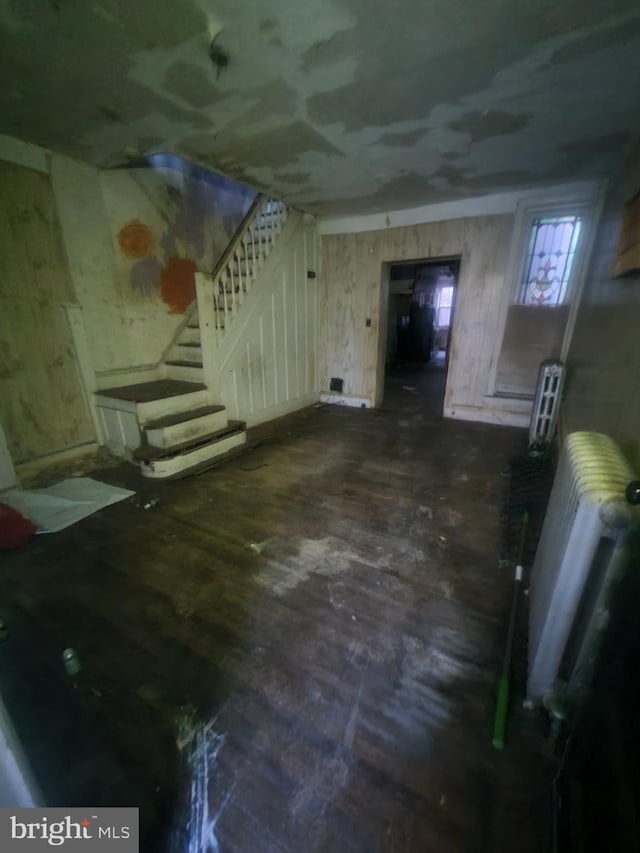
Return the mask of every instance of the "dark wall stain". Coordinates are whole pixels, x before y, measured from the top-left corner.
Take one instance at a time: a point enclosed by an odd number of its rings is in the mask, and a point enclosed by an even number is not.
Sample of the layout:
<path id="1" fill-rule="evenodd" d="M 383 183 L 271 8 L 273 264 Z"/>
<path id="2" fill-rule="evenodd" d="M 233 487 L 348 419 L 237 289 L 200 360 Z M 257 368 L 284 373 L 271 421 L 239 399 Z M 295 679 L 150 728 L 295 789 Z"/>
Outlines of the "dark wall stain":
<path id="1" fill-rule="evenodd" d="M 469 134 L 473 143 L 496 136 L 516 132 L 529 125 L 532 115 L 515 114 L 497 110 L 488 110 L 483 112 L 476 111 L 467 113 L 449 124 L 452 129 Z"/>
<path id="2" fill-rule="evenodd" d="M 314 94 L 307 99 L 308 116 L 319 124 L 342 123 L 349 132 L 372 126 L 384 126 L 399 122 L 426 118 L 434 107 L 440 104 L 454 102 L 461 97 L 484 89 L 499 70 L 520 57 L 515 46 L 495 36 L 488 45 L 459 47 L 451 50 L 446 56 L 432 56 L 424 48 L 424 34 L 417 28 L 409 29 L 404 41 L 402 63 L 389 63 L 385 41 L 386 31 L 385 27 L 379 32 L 366 32 L 358 48 L 358 39 L 354 45 L 355 55 L 359 62 L 354 82 L 333 91 Z M 361 46 L 371 39 L 372 43 L 365 52 Z"/>
<path id="3" fill-rule="evenodd" d="M 356 28 L 335 32 L 330 38 L 314 43 L 302 56 L 302 66 L 307 70 L 332 64 L 351 55 L 354 47 L 355 36 L 357 36 Z"/>
<path id="4" fill-rule="evenodd" d="M 277 28 L 277 22 L 275 19 L 267 18 L 261 21 L 259 26 L 260 32 L 269 32 Z"/>
<path id="5" fill-rule="evenodd" d="M 114 122 L 118 122 L 122 120 L 118 111 L 110 107 L 106 106 L 98 106 L 97 111 L 109 121 Z"/>
<path id="6" fill-rule="evenodd" d="M 170 4 L 156 4 L 150 5 L 144 2 L 132 3 L 128 0 L 105 0 L 103 5 L 116 20 L 112 26 L 120 28 L 126 32 L 128 39 L 140 48 L 150 50 L 160 47 L 169 47 L 183 43 L 193 36 L 207 32 L 207 18 L 194 0 L 176 0 Z M 100 16 L 101 27 L 109 26 L 106 20 Z M 77 19 L 76 10 L 72 8 L 70 18 Z"/>
<path id="7" fill-rule="evenodd" d="M 151 8 L 145 3 L 133 3 L 122 0 L 106 0 L 100 8 L 91 4 L 63 3 L 58 14 L 42 3 L 21 4 L 17 11 L 28 38 L 0 27 L 0 75 L 17 83 L 0 91 L 0 127 L 15 136 L 99 165 L 112 165 L 123 161 L 122 151 L 126 146 L 141 147 L 129 127 L 145 116 L 159 115 L 195 128 L 209 127 L 209 118 L 191 109 L 182 109 L 169 99 L 136 81 L 131 75 L 136 50 L 176 46 L 197 34 L 207 33 L 207 19 L 194 0 L 177 0 L 168 5 Z M 104 124 L 109 123 L 112 138 L 110 154 L 98 160 L 88 139 L 97 136 Z M 99 113 L 95 104 L 101 104 L 110 112 L 114 96 L 118 99 L 118 123 L 114 125 L 115 115 Z M 16 88 L 21 97 L 15 99 Z"/>
<path id="8" fill-rule="evenodd" d="M 142 259 L 148 257 L 153 253 L 155 246 L 155 239 L 153 234 L 148 226 L 138 220 L 134 220 L 121 228 L 118 234 L 118 242 L 122 253 L 125 257 L 133 259 Z"/>
<path id="9" fill-rule="evenodd" d="M 255 122 L 259 122 L 269 117 L 289 117 L 295 113 L 297 102 L 297 92 L 288 84 L 284 80 L 280 79 L 261 86 L 256 87 L 247 92 L 249 103 L 256 102 L 240 115 L 238 122 L 239 125 L 245 124 L 250 125 Z"/>
<path id="10" fill-rule="evenodd" d="M 522 187 L 531 185 L 546 177 L 533 174 L 524 170 L 504 170 L 478 175 L 472 174 L 469 170 L 461 169 L 451 165 L 443 165 L 434 172 L 431 177 L 445 178 L 450 187 L 461 189 L 461 196 L 467 191 L 471 192 L 492 189 L 504 186 Z"/>
<path id="11" fill-rule="evenodd" d="M 414 145 L 422 139 L 427 132 L 423 129 L 417 129 L 412 131 L 384 133 L 378 140 L 378 143 L 383 145 L 403 147 L 409 147 Z"/>
<path id="12" fill-rule="evenodd" d="M 169 306 L 169 314 L 185 314 L 195 298 L 195 281 L 196 263 L 192 260 L 185 258 L 171 257 L 162 270 L 160 283 L 162 300 Z"/>
<path id="13" fill-rule="evenodd" d="M 603 28 L 595 32 L 574 40 L 555 51 L 550 60 L 551 64 L 571 62 L 582 59 L 600 51 L 623 45 L 637 38 L 640 34 L 640 20 L 632 20 L 607 28 Z"/>
<path id="14" fill-rule="evenodd" d="M 587 159 L 595 155 L 619 151 L 622 151 L 629 142 L 631 138 L 630 134 L 626 132 L 620 132 L 616 133 L 604 134 L 598 136 L 585 138 L 560 146 L 560 150 L 568 154 L 573 161 L 578 160 L 580 165 Z"/>
<path id="15" fill-rule="evenodd" d="M 268 166 L 275 168 L 287 166 L 295 162 L 299 155 L 306 152 L 318 152 L 333 155 L 340 155 L 340 151 L 312 127 L 301 120 L 284 126 L 243 138 L 237 135 L 221 134 L 213 149 L 212 153 L 224 167 L 235 167 L 248 163 L 253 167 Z"/>
<path id="16" fill-rule="evenodd" d="M 168 67 L 164 80 L 164 86 L 170 93 L 180 98 L 195 108 L 207 106 L 225 97 L 215 86 L 213 80 L 215 72 L 177 59 Z"/>
<path id="17" fill-rule="evenodd" d="M 309 181 L 311 177 L 311 173 L 307 172 L 298 172 L 290 171 L 292 172 L 283 171 L 281 172 L 277 172 L 273 175 L 277 180 L 290 183 L 295 183 L 299 185 L 304 184 Z"/>

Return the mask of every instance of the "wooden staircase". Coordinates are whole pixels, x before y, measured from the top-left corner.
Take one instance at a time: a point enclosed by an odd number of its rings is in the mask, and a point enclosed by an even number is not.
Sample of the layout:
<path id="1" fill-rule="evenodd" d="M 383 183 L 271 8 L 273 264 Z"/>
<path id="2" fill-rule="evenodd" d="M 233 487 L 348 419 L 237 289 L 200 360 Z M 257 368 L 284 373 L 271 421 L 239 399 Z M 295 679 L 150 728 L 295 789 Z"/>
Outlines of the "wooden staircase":
<path id="1" fill-rule="evenodd" d="M 207 287 L 208 305 L 213 305 L 214 321 L 202 330 L 196 302 L 167 349 L 154 380 L 101 390 L 96 393 L 96 402 L 108 435 L 120 431 L 125 454 L 138 463 L 144 476 L 154 478 L 175 478 L 202 470 L 239 451 L 246 442 L 245 424 L 241 421 L 228 420 L 224 406 L 215 404 L 212 399 L 214 392 L 205 382 L 205 357 L 211 357 L 232 325 L 235 316 L 253 288 L 260 270 L 283 229 L 288 213 L 286 206 L 279 201 L 258 195 L 211 276 L 199 275 L 199 288 Z M 216 340 L 205 348 L 202 344 L 203 334 L 212 334 Z"/>

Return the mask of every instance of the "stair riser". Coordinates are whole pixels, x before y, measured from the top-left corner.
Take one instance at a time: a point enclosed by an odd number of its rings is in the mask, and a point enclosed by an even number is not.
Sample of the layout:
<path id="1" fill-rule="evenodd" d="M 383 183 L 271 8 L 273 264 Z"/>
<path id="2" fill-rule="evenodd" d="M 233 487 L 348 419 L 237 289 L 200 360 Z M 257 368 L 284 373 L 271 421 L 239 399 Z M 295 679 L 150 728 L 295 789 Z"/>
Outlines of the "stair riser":
<path id="1" fill-rule="evenodd" d="M 202 366 L 202 351 L 200 346 L 180 346 L 179 344 L 172 347 L 167 360 L 192 361 L 198 366 Z"/>
<path id="2" fill-rule="evenodd" d="M 201 390 L 190 393 L 163 399 L 140 403 L 135 404 L 138 421 L 142 426 L 147 422 L 169 415 L 183 413 L 193 409 L 208 405 L 208 396 L 206 390 Z"/>
<path id="3" fill-rule="evenodd" d="M 203 369 L 200 367 L 190 367 L 166 364 L 166 372 L 167 378 L 197 383 L 203 383 Z"/>
<path id="4" fill-rule="evenodd" d="M 148 442 L 154 447 L 163 448 L 169 448 L 187 441 L 194 441 L 200 437 L 224 428 L 227 424 L 227 415 L 226 410 L 210 414 L 178 424 L 153 430 L 145 430 Z"/>
<path id="5" fill-rule="evenodd" d="M 189 453 L 184 453 L 172 458 L 154 461 L 149 463 L 140 463 L 141 472 L 145 477 L 161 479 L 173 476 L 187 469 L 213 459 L 229 451 L 246 443 L 246 432 L 242 431 L 212 444 L 196 449 Z"/>
<path id="6" fill-rule="evenodd" d="M 178 344 L 192 344 L 194 343 L 199 344 L 201 339 L 200 330 L 195 328 L 186 327 L 181 331 L 177 341 Z"/>

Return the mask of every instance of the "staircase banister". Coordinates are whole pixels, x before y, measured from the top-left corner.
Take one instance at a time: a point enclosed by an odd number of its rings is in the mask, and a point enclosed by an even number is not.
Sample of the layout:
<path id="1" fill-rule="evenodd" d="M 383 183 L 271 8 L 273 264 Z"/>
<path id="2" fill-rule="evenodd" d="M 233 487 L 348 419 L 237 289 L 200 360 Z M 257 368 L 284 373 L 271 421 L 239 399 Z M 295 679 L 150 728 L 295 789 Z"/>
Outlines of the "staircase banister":
<path id="1" fill-rule="evenodd" d="M 219 276 L 230 260 L 238 245 L 248 230 L 256 211 L 266 198 L 264 194 L 258 193 L 233 236 L 226 249 L 218 261 L 211 274 L 210 279 L 213 282 Z"/>

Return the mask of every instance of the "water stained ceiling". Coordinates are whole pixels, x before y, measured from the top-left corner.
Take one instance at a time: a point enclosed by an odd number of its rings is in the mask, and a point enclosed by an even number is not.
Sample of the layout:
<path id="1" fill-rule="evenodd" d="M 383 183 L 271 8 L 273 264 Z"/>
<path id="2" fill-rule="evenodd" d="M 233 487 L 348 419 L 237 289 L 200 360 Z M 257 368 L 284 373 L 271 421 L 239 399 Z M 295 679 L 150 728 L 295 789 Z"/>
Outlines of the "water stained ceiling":
<path id="1" fill-rule="evenodd" d="M 96 0 L 0 0 L 1 131 L 103 167 L 120 165 L 153 152 L 170 151 L 274 193 L 294 205 L 319 214 L 368 213 L 575 178 L 607 176 L 640 131 L 640 7 L 636 0 L 453 0 L 214 0 Z"/>

